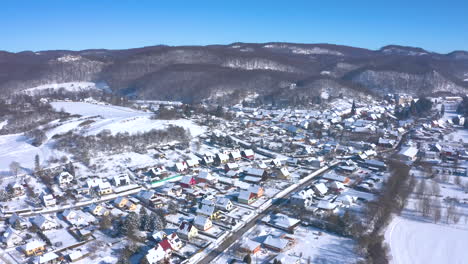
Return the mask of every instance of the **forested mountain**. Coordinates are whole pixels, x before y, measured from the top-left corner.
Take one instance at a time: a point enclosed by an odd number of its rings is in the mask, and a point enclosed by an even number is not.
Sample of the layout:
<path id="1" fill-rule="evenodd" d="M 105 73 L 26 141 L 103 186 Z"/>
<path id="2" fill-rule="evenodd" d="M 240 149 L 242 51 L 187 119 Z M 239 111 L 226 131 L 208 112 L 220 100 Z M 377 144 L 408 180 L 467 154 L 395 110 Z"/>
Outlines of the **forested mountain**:
<path id="1" fill-rule="evenodd" d="M 328 44 L 267 43 L 263 44 L 234 43 L 229 45 L 195 46 L 156 46 L 124 50 L 104 50 L 20 52 L 16 53 L 0 52 L 0 89 L 6 94 L 45 84 L 77 81 L 104 82 L 116 93 L 143 99 L 181 100 L 185 102 L 197 102 L 203 99 L 222 100 L 228 102 L 235 101 L 249 94 L 257 94 L 268 100 L 272 98 L 311 98 L 326 92 L 331 95 L 382 95 L 387 93 L 402 92 L 418 95 L 436 93 L 466 94 L 468 90 L 468 52 L 458 51 L 447 54 L 438 54 L 419 48 L 390 45 L 377 50 L 373 50 Z"/>

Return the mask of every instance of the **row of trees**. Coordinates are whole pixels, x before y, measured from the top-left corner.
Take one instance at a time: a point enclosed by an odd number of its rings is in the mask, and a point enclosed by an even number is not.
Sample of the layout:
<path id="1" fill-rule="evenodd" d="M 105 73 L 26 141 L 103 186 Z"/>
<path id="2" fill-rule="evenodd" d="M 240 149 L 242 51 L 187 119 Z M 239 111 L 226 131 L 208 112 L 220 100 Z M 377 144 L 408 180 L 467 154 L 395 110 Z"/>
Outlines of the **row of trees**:
<path id="1" fill-rule="evenodd" d="M 420 97 L 415 103 L 415 100 L 412 100 L 409 106 L 397 106 L 395 107 L 395 111 L 394 113 L 397 118 L 402 119 L 407 119 L 411 117 L 422 117 L 426 116 L 428 112 L 432 109 L 432 101 L 424 97 Z"/>
<path id="2" fill-rule="evenodd" d="M 56 148 L 69 152 L 75 155 L 74 157 L 88 165 L 93 153 L 100 152 L 110 152 L 114 153 L 131 152 L 145 153 L 148 146 L 160 143 L 164 143 L 172 141 L 177 141 L 183 143 L 188 143 L 191 137 L 189 131 L 181 127 L 171 125 L 167 129 L 161 130 L 154 129 L 147 132 L 134 134 L 124 133 L 118 133 L 113 135 L 110 130 L 104 130 L 100 133 L 96 135 L 86 136 L 70 132 L 60 137 L 57 141 Z"/>

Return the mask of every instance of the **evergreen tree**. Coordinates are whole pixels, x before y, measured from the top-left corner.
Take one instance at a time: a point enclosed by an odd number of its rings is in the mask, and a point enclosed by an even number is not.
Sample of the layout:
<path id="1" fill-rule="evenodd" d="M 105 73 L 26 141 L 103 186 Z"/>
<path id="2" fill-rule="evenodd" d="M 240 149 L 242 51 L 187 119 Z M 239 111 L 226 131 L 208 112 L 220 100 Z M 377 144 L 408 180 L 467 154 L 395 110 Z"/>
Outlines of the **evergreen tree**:
<path id="1" fill-rule="evenodd" d="M 444 115 L 445 111 L 445 106 L 443 103 L 441 107 L 441 112 L 440 112 L 442 116 Z"/>
<path id="2" fill-rule="evenodd" d="M 123 234 L 128 235 L 132 233 L 136 230 L 138 229 L 140 223 L 138 215 L 134 212 L 130 212 L 126 217 L 122 224 L 121 229 L 121 230 Z"/>
<path id="3" fill-rule="evenodd" d="M 149 216 L 145 208 L 143 206 L 140 211 L 140 230 L 146 231 L 150 231 L 150 221 Z"/>
<path id="4" fill-rule="evenodd" d="M 40 165 L 40 159 L 38 154 L 36 154 L 35 157 L 35 171 L 36 173 L 40 171 L 41 170 Z"/>
<path id="5" fill-rule="evenodd" d="M 243 259 L 244 262 L 248 264 L 251 264 L 252 260 L 250 254 L 247 254 Z"/>
<path id="6" fill-rule="evenodd" d="M 353 101 L 351 111 L 352 112 L 349 114 L 354 115 L 356 114 L 356 107 L 354 99 Z"/>

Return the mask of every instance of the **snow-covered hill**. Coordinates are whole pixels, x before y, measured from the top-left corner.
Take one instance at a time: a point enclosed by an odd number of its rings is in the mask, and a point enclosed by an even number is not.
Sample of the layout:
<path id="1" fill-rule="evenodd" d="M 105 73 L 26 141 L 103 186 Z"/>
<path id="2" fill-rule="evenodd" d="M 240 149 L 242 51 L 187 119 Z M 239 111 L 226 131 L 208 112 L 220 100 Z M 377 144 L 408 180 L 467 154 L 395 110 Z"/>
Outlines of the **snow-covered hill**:
<path id="1" fill-rule="evenodd" d="M 34 161 L 35 155 L 39 155 L 42 164 L 52 158 L 60 158 L 69 154 L 57 150 L 53 147 L 55 141 L 52 137 L 72 131 L 85 135 L 94 135 L 99 133 L 104 130 L 110 130 L 112 134 L 127 132 L 133 134 L 140 132 L 146 132 L 153 129 L 165 129 L 170 125 L 179 126 L 189 130 L 191 135 L 195 137 L 203 133 L 205 128 L 197 125 L 190 120 L 183 119 L 177 120 L 157 120 L 151 119 L 152 113 L 140 111 L 124 107 L 120 107 L 111 105 L 104 105 L 80 102 L 53 102 L 52 105 L 55 109 L 64 111 L 72 114 L 81 115 L 81 117 L 73 117 L 66 120 L 55 120 L 46 125 L 42 126 L 48 139 L 41 146 L 37 147 L 31 145 L 31 140 L 22 134 L 13 134 L 0 136 L 0 175 L 9 175 L 9 165 L 14 161 L 19 162 L 24 171 L 34 168 Z"/>

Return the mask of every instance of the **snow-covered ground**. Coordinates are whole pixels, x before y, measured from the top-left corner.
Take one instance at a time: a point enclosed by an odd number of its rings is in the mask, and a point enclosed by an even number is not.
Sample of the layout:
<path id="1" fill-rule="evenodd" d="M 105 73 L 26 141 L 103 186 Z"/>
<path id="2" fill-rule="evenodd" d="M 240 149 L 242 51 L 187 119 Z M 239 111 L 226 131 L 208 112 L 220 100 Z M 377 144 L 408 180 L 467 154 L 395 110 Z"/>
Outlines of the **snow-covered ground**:
<path id="1" fill-rule="evenodd" d="M 66 154 L 53 148 L 54 141 L 52 138 L 54 135 L 67 133 L 69 131 L 74 130 L 87 135 L 92 135 L 97 134 L 105 129 L 110 130 L 112 134 L 127 132 L 131 134 L 142 132 L 146 132 L 152 129 L 164 129 L 171 125 L 179 126 L 189 130 L 191 135 L 195 137 L 203 133 L 205 128 L 197 125 L 190 120 L 183 119 L 177 120 L 155 120 L 151 119 L 151 113 L 136 110 L 124 107 L 120 107 L 111 105 L 103 105 L 80 102 L 53 102 L 52 105 L 56 110 L 63 110 L 72 114 L 80 115 L 83 117 L 74 117 L 64 121 L 55 120 L 44 126 L 48 141 L 38 147 L 31 145 L 31 140 L 22 134 L 13 134 L 0 136 L 0 175 L 9 175 L 9 165 L 14 161 L 19 162 L 26 172 L 34 167 L 34 161 L 35 155 L 39 155 L 42 164 L 51 158 L 59 158 Z M 132 164 L 142 162 L 142 155 L 132 155 Z M 89 124 L 84 124 L 87 120 L 91 120 Z M 120 160 L 120 156 L 115 159 Z M 128 156 L 124 159 L 128 160 Z"/>
<path id="2" fill-rule="evenodd" d="M 49 91 L 57 91 L 61 89 L 64 89 L 65 91 L 72 92 L 76 92 L 93 90 L 102 89 L 107 89 L 107 85 L 99 85 L 93 82 L 68 82 L 64 83 L 54 83 L 41 85 L 23 90 L 22 92 L 31 95 L 37 94 Z"/>
<path id="3" fill-rule="evenodd" d="M 9 166 L 11 162 L 15 161 L 20 163 L 21 167 L 28 168 L 34 168 L 34 159 L 36 154 L 40 156 L 41 160 L 45 160 L 51 157 L 60 157 L 62 153 L 59 151 L 53 150 L 49 144 L 45 144 L 39 147 L 31 146 L 29 139 L 21 134 L 14 134 L 10 135 L 0 136 L 0 174 L 5 175 L 9 174 Z"/>
<path id="4" fill-rule="evenodd" d="M 451 175 L 447 175 L 443 177 L 439 174 L 435 179 L 424 178 L 424 173 L 413 169 L 412 172 L 418 181 L 422 180 L 427 183 L 427 189 L 434 189 L 433 185 L 437 184 L 440 188 L 436 197 L 430 190 L 425 192 L 425 195 L 438 200 L 441 206 L 442 218 L 437 224 L 431 217 L 423 217 L 417 208 L 422 206 L 417 206 L 421 198 L 413 194 L 410 198 L 406 207 L 400 216 L 394 216 L 385 233 L 385 239 L 390 249 L 391 263 L 396 264 L 428 264 L 451 263 L 456 264 L 467 263 L 468 253 L 466 246 L 468 243 L 468 193 L 465 192 L 463 187 L 468 181 L 467 177 L 461 177 L 461 184 L 455 184 L 455 176 Z M 447 204 L 444 200 L 449 197 L 458 199 L 461 202 L 456 205 L 460 218 L 459 222 L 455 223 L 451 220 L 448 224 L 446 220 L 446 210 Z M 445 140 L 456 141 L 462 139 L 468 143 L 468 130 L 462 129 L 456 129 L 456 131 L 445 136 Z M 441 120 L 447 121 L 457 114 L 452 111 L 446 111 Z"/>
<path id="5" fill-rule="evenodd" d="M 68 113 L 81 115 L 85 117 L 93 117 L 94 122 L 87 128 L 86 134 L 90 135 L 97 134 L 103 130 L 107 129 L 114 133 L 119 133 L 127 132 L 131 134 L 139 132 L 146 132 L 152 129 L 165 129 L 170 125 L 179 126 L 189 130 L 192 136 L 196 137 L 204 132 L 203 128 L 186 119 L 172 120 L 155 120 L 151 119 L 152 113 L 145 112 L 118 106 L 94 104 L 82 102 L 53 102 L 52 105 L 56 110 L 63 110 Z M 99 118 L 95 116 L 101 116 Z"/>
<path id="6" fill-rule="evenodd" d="M 468 230 L 456 228 L 442 224 L 437 224 L 409 219 L 404 217 L 396 216 L 389 225 L 384 237 L 388 242 L 392 256 L 391 263 L 398 264 L 436 264 L 445 263 L 458 264 L 467 263 L 468 255 L 466 248 L 468 244 Z"/>

